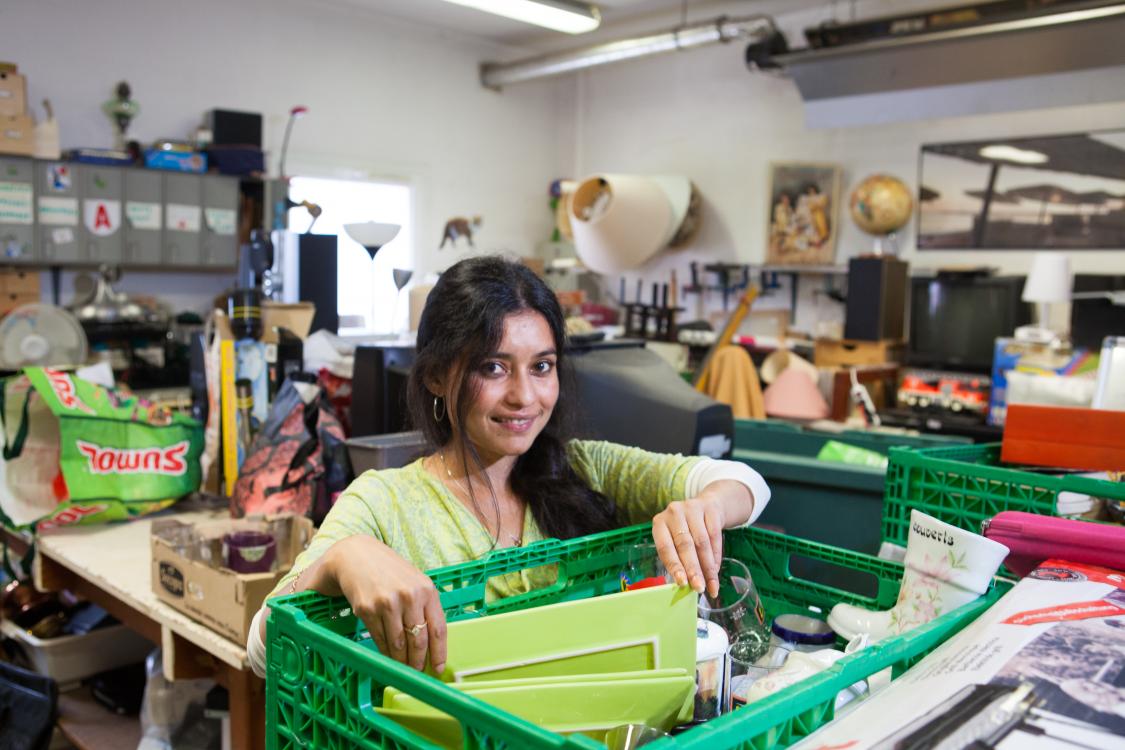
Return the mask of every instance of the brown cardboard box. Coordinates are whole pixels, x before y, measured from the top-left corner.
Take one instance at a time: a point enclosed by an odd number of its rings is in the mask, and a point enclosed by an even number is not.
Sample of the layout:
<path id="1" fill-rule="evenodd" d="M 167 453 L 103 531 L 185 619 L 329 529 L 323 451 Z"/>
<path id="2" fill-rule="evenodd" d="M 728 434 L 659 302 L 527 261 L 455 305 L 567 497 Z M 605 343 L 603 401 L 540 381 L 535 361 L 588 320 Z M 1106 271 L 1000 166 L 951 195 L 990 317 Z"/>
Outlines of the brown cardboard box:
<path id="1" fill-rule="evenodd" d="M 313 527 L 308 517 L 274 515 L 217 521 L 189 526 L 173 519 L 155 520 L 152 525 L 151 547 L 152 555 L 152 590 L 158 598 L 235 642 L 245 644 L 252 619 L 267 597 L 312 537 Z M 287 519 L 288 540 L 279 544 L 277 569 L 273 572 L 242 574 L 189 557 L 192 552 L 198 558 L 199 543 L 178 547 L 169 539 L 191 527 L 197 538 L 209 540 L 208 550 L 218 550 L 224 533 L 269 521 Z"/>
<path id="2" fill-rule="evenodd" d="M 814 364 L 818 367 L 845 367 L 882 364 L 888 362 L 900 361 L 903 347 L 902 342 L 890 340 L 874 341 L 816 339 L 814 349 Z"/>
<path id="3" fill-rule="evenodd" d="M 315 306 L 312 302 L 280 303 L 266 300 L 262 304 L 262 324 L 263 332 L 260 340 L 266 343 L 277 343 L 278 339 L 275 329 L 279 327 L 287 329 L 303 340 L 308 337 L 316 310 Z"/>
<path id="4" fill-rule="evenodd" d="M 0 116 L 0 154 L 19 155 L 32 155 L 34 148 L 34 125 L 30 116 L 25 114 L 16 116 Z"/>
<path id="5" fill-rule="evenodd" d="M 39 273 L 35 271 L 5 269 L 0 271 L 0 315 L 6 314 L 19 306 L 40 301 Z"/>
<path id="6" fill-rule="evenodd" d="M 24 76 L 15 72 L 0 72 L 0 117 L 14 117 L 26 115 L 27 111 L 26 80 Z"/>

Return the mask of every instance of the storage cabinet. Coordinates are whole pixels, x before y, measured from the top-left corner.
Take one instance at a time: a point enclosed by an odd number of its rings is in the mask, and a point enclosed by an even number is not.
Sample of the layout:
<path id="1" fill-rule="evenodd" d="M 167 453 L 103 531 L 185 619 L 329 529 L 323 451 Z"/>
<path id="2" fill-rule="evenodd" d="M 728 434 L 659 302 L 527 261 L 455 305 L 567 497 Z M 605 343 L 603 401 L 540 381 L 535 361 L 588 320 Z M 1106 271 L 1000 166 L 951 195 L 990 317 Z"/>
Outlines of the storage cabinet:
<path id="1" fill-rule="evenodd" d="M 240 189 L 239 178 L 31 159 L 22 157 L 0 157 L 0 263 L 76 266 L 114 265 L 189 269 L 233 268 L 237 263 Z"/>
<path id="2" fill-rule="evenodd" d="M 238 210 L 239 192 L 237 182 L 225 177 L 208 175 L 203 178 L 203 194 L 202 198 L 204 219 L 201 235 L 202 239 L 202 261 L 205 266 L 229 267 L 236 264 L 238 245 Z"/>
<path id="3" fill-rule="evenodd" d="M 202 179 L 201 175 L 169 172 L 163 175 L 165 222 L 164 240 L 165 260 L 169 265 L 180 267 L 195 267 L 201 265 L 202 195 Z"/>
<path id="4" fill-rule="evenodd" d="M 157 266 L 163 262 L 163 174 L 152 170 L 129 169 L 124 171 L 124 244 L 124 259 L 127 264 Z"/>
<path id="5" fill-rule="evenodd" d="M 30 159 L 0 157 L 0 252 L 4 263 L 20 263 L 33 262 L 37 259 L 35 235 L 33 174 Z"/>
<path id="6" fill-rule="evenodd" d="M 120 168 L 91 165 L 75 165 L 79 178 L 82 212 L 82 240 L 78 260 L 96 264 L 106 263 L 116 265 L 123 261 L 123 181 L 124 170 Z"/>

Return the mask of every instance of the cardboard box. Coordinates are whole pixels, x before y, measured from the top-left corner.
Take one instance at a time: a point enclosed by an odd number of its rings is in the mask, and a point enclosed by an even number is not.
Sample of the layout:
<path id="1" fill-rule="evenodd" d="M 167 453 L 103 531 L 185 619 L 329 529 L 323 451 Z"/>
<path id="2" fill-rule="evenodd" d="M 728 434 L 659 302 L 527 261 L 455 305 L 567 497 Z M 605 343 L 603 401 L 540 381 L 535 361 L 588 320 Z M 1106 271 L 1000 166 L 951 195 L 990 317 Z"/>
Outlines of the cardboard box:
<path id="1" fill-rule="evenodd" d="M 15 155 L 32 155 L 34 150 L 34 124 L 29 114 L 14 116 L 0 116 L 0 154 Z"/>
<path id="2" fill-rule="evenodd" d="M 816 339 L 814 349 L 814 364 L 818 367 L 846 367 L 881 364 L 901 361 L 902 342 L 892 340 L 872 341 Z"/>
<path id="3" fill-rule="evenodd" d="M 0 117 L 14 117 L 27 115 L 26 78 L 17 72 L 0 72 Z"/>
<path id="4" fill-rule="evenodd" d="M 308 518 L 290 515 L 273 515 L 210 522 L 190 525 L 171 519 L 155 520 L 152 525 L 151 548 L 151 583 L 154 594 L 161 600 L 237 643 L 246 643 L 252 619 L 276 584 L 291 567 L 294 560 L 312 538 L 313 526 Z M 274 572 L 239 574 L 226 568 L 213 566 L 201 559 L 199 549 L 217 550 L 223 534 L 280 520 L 286 520 L 287 539 L 279 538 L 278 563 Z M 186 535 L 186 529 L 194 530 L 194 538 L 207 542 L 173 543 L 175 535 Z"/>
<path id="5" fill-rule="evenodd" d="M 266 343 L 277 343 L 276 328 L 286 328 L 303 340 L 308 337 L 316 311 L 315 305 L 311 302 L 281 303 L 267 300 L 262 302 L 262 324 L 263 332 L 260 340 Z"/>

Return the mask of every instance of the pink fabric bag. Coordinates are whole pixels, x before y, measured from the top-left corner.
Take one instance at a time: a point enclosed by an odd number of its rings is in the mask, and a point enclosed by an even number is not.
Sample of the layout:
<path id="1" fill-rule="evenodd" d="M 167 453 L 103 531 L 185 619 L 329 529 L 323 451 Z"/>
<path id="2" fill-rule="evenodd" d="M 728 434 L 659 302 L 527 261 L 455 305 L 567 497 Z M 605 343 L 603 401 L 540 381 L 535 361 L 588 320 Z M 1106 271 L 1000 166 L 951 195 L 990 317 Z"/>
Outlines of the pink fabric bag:
<path id="1" fill-rule="evenodd" d="M 1011 551 L 1004 563 L 1007 568 L 1022 577 L 1028 574 L 1042 561 L 1053 558 L 1125 571 L 1125 527 L 1067 519 L 1016 511 L 1003 511 L 984 523 L 983 535 L 1008 547 Z"/>

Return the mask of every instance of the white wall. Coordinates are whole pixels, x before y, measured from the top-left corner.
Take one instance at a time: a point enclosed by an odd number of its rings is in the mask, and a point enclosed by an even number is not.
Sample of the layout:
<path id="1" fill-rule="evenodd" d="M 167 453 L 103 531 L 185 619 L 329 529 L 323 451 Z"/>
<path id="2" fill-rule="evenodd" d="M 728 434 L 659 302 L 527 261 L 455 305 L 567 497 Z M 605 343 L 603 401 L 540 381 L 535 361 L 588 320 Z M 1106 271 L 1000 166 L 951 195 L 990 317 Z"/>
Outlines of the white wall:
<path id="1" fill-rule="evenodd" d="M 664 253 L 627 279 L 630 300 L 637 277 L 664 281 L 673 267 L 683 281 L 690 260 L 761 263 L 765 256 L 770 161 L 829 161 L 843 165 L 843 196 L 868 173 L 885 172 L 898 176 L 911 186 L 917 186 L 919 149 L 923 143 L 1125 127 L 1125 69 L 1100 82 L 1116 81 L 1117 101 L 1073 105 L 1074 101 L 1095 102 L 1106 95 L 1105 87 L 1075 91 L 1074 77 L 1058 76 L 835 102 L 838 119 L 869 120 L 877 124 L 813 129 L 806 123 L 806 111 L 794 84 L 783 77 L 748 72 L 743 62 L 743 44 L 735 43 L 603 67 L 579 75 L 575 81 L 578 145 L 571 171 L 576 177 L 598 172 L 687 174 L 705 197 L 705 222 L 695 244 L 683 251 Z M 1032 256 L 1030 252 L 916 252 L 913 220 L 900 234 L 901 255 L 917 268 L 958 264 L 989 265 L 1010 273 L 1026 273 Z M 1083 272 L 1125 272 L 1125 250 L 1071 252 L 1073 268 Z M 872 240 L 852 224 L 845 209 L 840 214 L 836 262 L 870 250 Z M 826 17 L 827 7 L 778 17 L 791 42 L 800 41 L 799 30 Z M 837 317 L 843 308 L 820 297 L 800 311 L 797 324 L 810 331 L 817 317 Z M 697 8 L 692 16 L 701 21 L 732 5 L 711 3 L 712 15 Z M 780 294 L 754 307 L 786 306 L 789 294 Z M 812 302 L 816 279 L 803 284 L 802 298 Z M 885 111 L 861 111 L 865 107 L 900 108 L 892 117 Z M 944 112 L 989 111 L 969 116 L 941 116 Z M 648 28 L 672 28 L 674 18 L 661 27 L 655 19 Z M 605 285 L 615 294 L 619 284 L 615 278 Z M 889 3 L 864 3 L 878 10 Z"/>
<path id="2" fill-rule="evenodd" d="M 214 107 L 263 112 L 270 169 L 274 171 L 289 107 L 304 103 L 311 111 L 294 126 L 287 167 L 289 173 L 345 177 L 406 179 L 416 187 L 416 278 L 447 266 L 464 251 L 436 251 L 447 217 L 481 215 L 485 221 L 476 239 L 479 249 L 528 253 L 551 232 L 546 190 L 560 160 L 556 152 L 560 117 L 554 102 L 559 82 L 515 89 L 501 95 L 478 86 L 477 67 L 480 60 L 518 56 L 521 51 L 322 0 L 195 0 L 188 4 L 162 0 L 6 0 L 0 4 L 0 58 L 17 62 L 28 78 L 30 102 L 51 98 L 60 121 L 63 146 L 109 147 L 114 134 L 101 108 L 120 79 L 128 80 L 141 109 L 128 134 L 140 140 L 188 137 L 207 110 Z M 179 308 L 207 309 L 212 294 L 223 287 L 230 274 L 127 274 L 118 288 L 170 297 Z M 63 301 L 69 300 L 69 274 L 64 278 Z"/>

